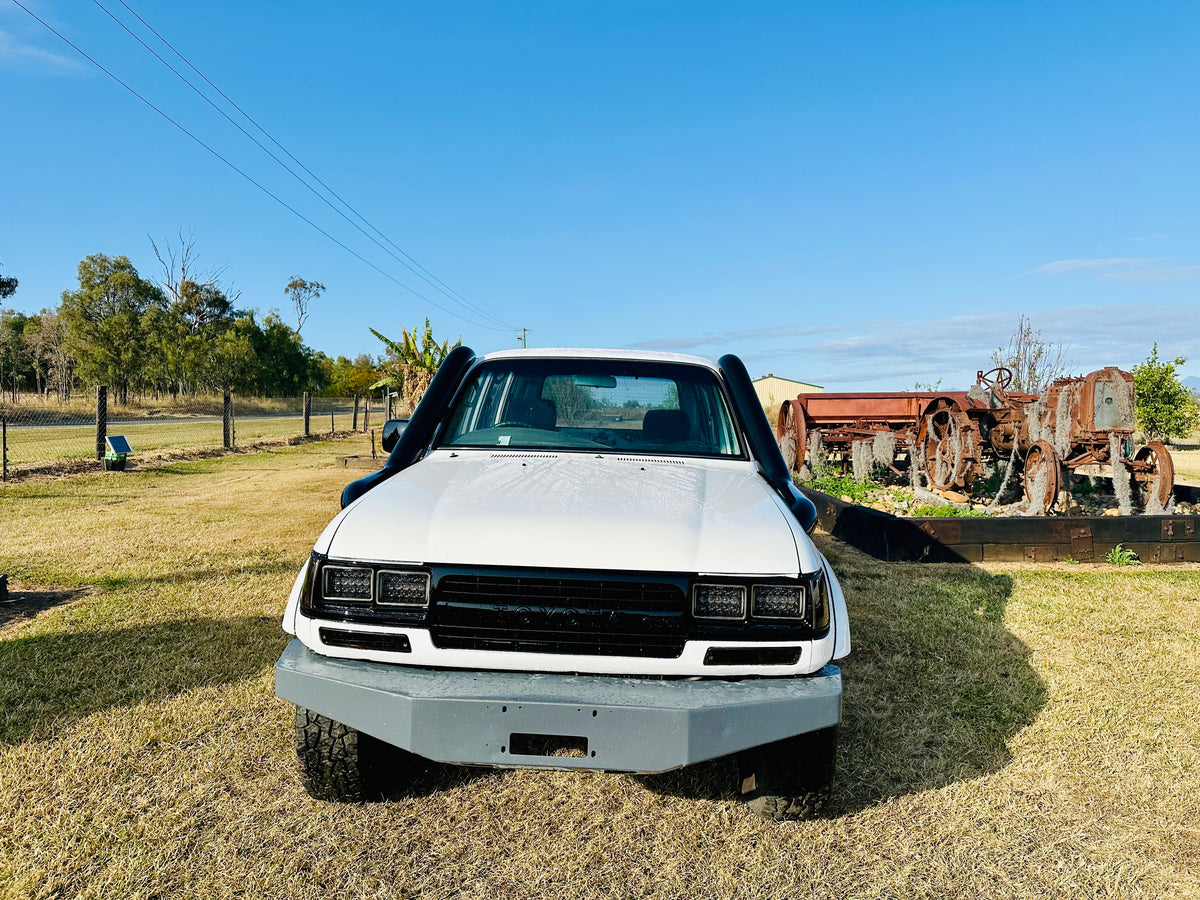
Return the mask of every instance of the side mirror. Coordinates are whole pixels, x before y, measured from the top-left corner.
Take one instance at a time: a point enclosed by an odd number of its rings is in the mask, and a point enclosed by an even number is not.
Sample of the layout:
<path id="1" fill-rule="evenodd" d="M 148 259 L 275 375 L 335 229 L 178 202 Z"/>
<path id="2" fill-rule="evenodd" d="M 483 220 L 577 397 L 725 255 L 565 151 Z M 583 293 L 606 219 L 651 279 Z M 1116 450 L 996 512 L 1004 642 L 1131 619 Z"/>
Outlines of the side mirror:
<path id="1" fill-rule="evenodd" d="M 390 453 L 397 443 L 400 437 L 409 423 L 410 419 L 391 419 L 384 424 L 382 432 L 382 447 L 385 452 Z"/>

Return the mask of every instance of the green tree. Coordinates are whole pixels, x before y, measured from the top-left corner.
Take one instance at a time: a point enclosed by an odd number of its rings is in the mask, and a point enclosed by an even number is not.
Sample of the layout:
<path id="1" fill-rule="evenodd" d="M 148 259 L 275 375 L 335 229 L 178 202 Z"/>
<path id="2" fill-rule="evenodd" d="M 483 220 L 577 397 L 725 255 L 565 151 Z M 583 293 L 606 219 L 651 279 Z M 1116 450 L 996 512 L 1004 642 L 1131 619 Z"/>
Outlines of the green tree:
<path id="1" fill-rule="evenodd" d="M 165 308 L 165 299 L 161 289 L 141 278 L 128 257 L 94 254 L 81 261 L 78 268 L 79 290 L 63 293 L 60 314 L 66 325 L 69 344 L 78 360 L 80 375 L 93 383 L 110 385 L 120 403 L 127 402 L 130 387 L 144 378 L 143 366 L 147 356 L 143 318 L 151 307 Z"/>
<path id="2" fill-rule="evenodd" d="M 352 361 L 344 356 L 339 356 L 332 362 L 327 392 L 332 396 L 345 397 L 367 395 L 371 386 L 381 378 L 381 371 L 369 354 L 360 354 Z"/>
<path id="3" fill-rule="evenodd" d="M 233 307 L 239 295 L 220 284 L 224 268 L 210 269 L 200 274 L 194 235 L 181 229 L 176 239 L 166 238 L 161 247 L 151 238 L 151 245 L 162 271 L 160 285 L 171 301 L 162 316 L 149 316 L 147 324 L 154 348 L 153 380 L 157 389 L 164 387 L 172 393 L 228 390 L 234 381 L 244 386 L 247 377 L 254 378 L 245 368 L 254 362 L 253 342 L 246 330 L 231 334 L 235 322 L 246 313 Z"/>
<path id="4" fill-rule="evenodd" d="M 12 401 L 16 402 L 22 382 L 28 381 L 31 369 L 25 334 L 28 318 L 23 314 L 5 310 L 0 313 L 0 391 L 8 393 Z"/>
<path id="5" fill-rule="evenodd" d="M 433 376 L 451 350 L 461 345 L 461 338 L 451 346 L 447 340 L 439 344 L 434 338 L 428 317 L 419 336 L 415 327 L 411 333 L 401 325 L 402 337 L 398 343 L 393 341 L 372 328 L 371 332 L 387 347 L 387 355 L 380 365 L 383 374 L 392 379 L 392 384 L 399 389 L 404 407 L 409 410 L 414 409 L 426 390 Z"/>
<path id="6" fill-rule="evenodd" d="M 575 382 L 574 376 L 547 376 L 543 385 L 543 396 L 554 403 L 560 423 L 580 424 L 590 412 L 600 406 L 591 390 Z"/>
<path id="7" fill-rule="evenodd" d="M 243 317 L 223 331 L 212 341 L 212 359 L 216 376 L 213 386 L 221 390 L 242 391 L 251 390 L 258 365 L 251 329 L 247 328 Z"/>
<path id="8" fill-rule="evenodd" d="M 311 387 L 310 359 L 313 355 L 311 350 L 304 346 L 298 333 L 280 319 L 276 312 L 272 311 L 267 314 L 257 335 L 253 335 L 255 355 L 258 361 L 256 382 L 259 392 L 267 396 L 295 397 Z"/>
<path id="9" fill-rule="evenodd" d="M 680 405 L 679 391 L 677 384 L 672 383 L 668 388 L 661 408 L 671 410 L 680 410 Z"/>
<path id="10" fill-rule="evenodd" d="M 1139 425 L 1150 440 L 1188 437 L 1197 426 L 1197 406 L 1189 393 L 1176 376 L 1176 367 L 1185 365 L 1185 357 L 1177 357 L 1172 361 L 1159 361 L 1156 341 L 1147 361 L 1132 368 L 1136 395 L 1136 415 Z"/>
<path id="11" fill-rule="evenodd" d="M 186 279 L 179 286 L 170 305 L 160 315 L 148 314 L 148 325 L 152 325 L 159 364 L 167 378 L 171 393 L 186 392 L 196 393 L 223 389 L 228 386 L 229 377 L 223 370 L 226 361 L 216 352 L 222 336 L 231 329 L 239 313 L 221 288 L 212 283 L 198 283 Z"/>
<path id="12" fill-rule="evenodd" d="M 15 294 L 18 286 L 18 280 L 14 277 L 0 275 L 0 300 L 5 299 Z"/>

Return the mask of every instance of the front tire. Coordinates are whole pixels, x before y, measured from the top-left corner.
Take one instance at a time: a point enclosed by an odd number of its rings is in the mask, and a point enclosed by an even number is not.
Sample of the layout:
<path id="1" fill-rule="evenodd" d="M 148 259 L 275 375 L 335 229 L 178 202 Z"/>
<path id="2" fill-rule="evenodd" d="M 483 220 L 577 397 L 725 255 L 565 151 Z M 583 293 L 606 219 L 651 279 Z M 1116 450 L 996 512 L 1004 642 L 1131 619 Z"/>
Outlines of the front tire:
<path id="1" fill-rule="evenodd" d="M 782 821 L 814 818 L 826 805 L 832 790 L 836 765 L 837 725 L 742 751 L 737 755 L 738 771 L 744 801 L 752 811 L 766 819 Z"/>
<path id="2" fill-rule="evenodd" d="M 295 744 L 301 767 L 302 780 L 308 792 L 316 799 L 344 802 L 361 802 L 382 797 L 387 758 L 392 753 L 411 755 L 316 712 L 297 706 L 295 717 Z"/>

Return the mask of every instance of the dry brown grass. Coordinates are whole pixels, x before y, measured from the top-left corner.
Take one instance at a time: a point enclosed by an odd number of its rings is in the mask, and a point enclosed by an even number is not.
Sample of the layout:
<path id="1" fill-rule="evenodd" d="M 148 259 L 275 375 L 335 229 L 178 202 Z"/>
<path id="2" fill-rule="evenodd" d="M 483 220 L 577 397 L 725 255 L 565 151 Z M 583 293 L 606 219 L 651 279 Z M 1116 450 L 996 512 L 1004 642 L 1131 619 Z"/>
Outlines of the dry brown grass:
<path id="1" fill-rule="evenodd" d="M 1176 482 L 1185 484 L 1200 485 L 1200 431 L 1196 431 L 1189 440 L 1175 441 L 1169 449 L 1172 456 L 1176 474 Z"/>
<path id="2" fill-rule="evenodd" d="M 272 664 L 286 641 L 277 620 L 294 572 L 335 508 L 337 492 L 354 473 L 332 465 L 334 457 L 366 450 L 362 440 L 288 448 L 272 454 L 174 463 L 153 471 L 69 479 L 0 489 L 0 564 L 28 609 L 0 622 L 0 896 L 9 897 L 593 897 L 1081 897 L 1200 897 L 1200 731 L 1194 711 L 1200 691 L 1200 569 L 1187 568 L 963 567 L 881 564 L 823 538 L 848 591 L 856 648 L 846 663 L 846 720 L 834 806 L 822 821 L 777 825 L 758 820 L 737 803 L 729 764 L 720 761 L 659 777 L 433 769 L 416 787 L 383 804 L 339 805 L 310 800 L 300 787 L 291 741 L 291 710 L 272 695 Z"/>
<path id="3" fill-rule="evenodd" d="M 6 416 L 11 423 L 23 424 L 52 423 L 73 423 L 86 424 L 94 421 L 97 401 L 94 391 L 86 390 L 65 401 L 33 394 L 22 394 L 16 403 L 6 396 L 0 398 L 0 415 Z M 108 392 L 106 408 L 110 419 L 205 416 L 222 416 L 224 398 L 220 395 L 183 395 L 173 398 L 169 396 L 139 398 L 131 395 L 127 404 L 120 403 L 113 392 Z M 233 398 L 237 416 L 255 416 L 300 415 L 302 404 L 301 397 L 283 398 L 252 397 L 238 395 Z M 353 399 L 330 397 L 317 397 L 313 399 L 313 409 L 336 408 L 340 411 L 352 408 Z"/>

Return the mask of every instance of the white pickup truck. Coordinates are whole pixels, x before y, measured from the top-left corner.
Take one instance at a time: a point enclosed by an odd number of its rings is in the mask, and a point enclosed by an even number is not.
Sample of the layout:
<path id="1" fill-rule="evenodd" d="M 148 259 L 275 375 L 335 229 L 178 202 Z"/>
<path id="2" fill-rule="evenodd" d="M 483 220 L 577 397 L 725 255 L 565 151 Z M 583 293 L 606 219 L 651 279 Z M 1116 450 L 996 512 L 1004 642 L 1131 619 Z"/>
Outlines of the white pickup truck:
<path id="1" fill-rule="evenodd" d="M 355 801 L 377 796 L 382 782 L 420 772 L 419 757 L 453 764 L 656 773 L 736 754 L 742 794 L 756 812 L 772 818 L 798 818 L 818 811 L 832 786 L 842 689 L 837 660 L 851 649 L 844 596 L 828 563 L 808 538 L 816 511 L 794 486 L 741 361 L 612 350 L 522 350 L 476 356 L 466 347 L 451 352 L 401 436 L 387 434 L 385 467 L 345 488 L 342 510 L 322 533 L 289 598 L 282 626 L 294 637 L 276 666 L 276 693 L 296 705 L 296 742 L 306 786 L 317 797 Z"/>

